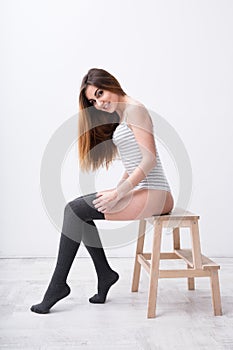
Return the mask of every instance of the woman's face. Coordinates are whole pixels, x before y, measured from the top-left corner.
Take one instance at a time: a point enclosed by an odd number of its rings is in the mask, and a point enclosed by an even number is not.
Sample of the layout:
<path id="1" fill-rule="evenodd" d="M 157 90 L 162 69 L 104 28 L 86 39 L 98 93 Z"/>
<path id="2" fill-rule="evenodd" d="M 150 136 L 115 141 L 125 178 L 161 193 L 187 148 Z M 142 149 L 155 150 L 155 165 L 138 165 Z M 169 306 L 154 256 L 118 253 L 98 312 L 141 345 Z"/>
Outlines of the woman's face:
<path id="1" fill-rule="evenodd" d="M 120 101 L 120 96 L 107 90 L 102 89 L 97 87 L 93 85 L 88 85 L 85 92 L 86 96 L 86 97 L 89 101 L 96 109 L 105 111 L 109 113 L 113 113 L 116 110 L 118 102 Z"/>

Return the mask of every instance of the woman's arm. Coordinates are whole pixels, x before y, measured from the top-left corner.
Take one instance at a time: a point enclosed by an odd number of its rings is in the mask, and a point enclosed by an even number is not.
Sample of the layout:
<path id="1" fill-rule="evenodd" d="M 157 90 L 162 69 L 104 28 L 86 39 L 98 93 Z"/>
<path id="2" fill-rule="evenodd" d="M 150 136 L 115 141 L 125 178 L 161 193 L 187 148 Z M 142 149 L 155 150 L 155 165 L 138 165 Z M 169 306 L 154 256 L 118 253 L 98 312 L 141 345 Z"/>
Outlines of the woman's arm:
<path id="1" fill-rule="evenodd" d="M 128 171 L 125 171 L 122 177 L 118 183 L 117 186 L 118 186 L 126 180 L 129 176 L 130 175 L 126 172 Z"/>
<path id="2" fill-rule="evenodd" d="M 116 189 L 117 191 L 118 199 L 121 199 L 141 181 L 142 181 L 156 164 L 156 149 L 153 131 L 153 124 L 150 116 L 148 112 L 145 107 L 133 106 L 127 116 L 127 122 L 130 126 L 134 134 L 136 140 L 141 151 L 142 159 L 140 163 L 132 173 L 122 182 L 118 184 Z"/>

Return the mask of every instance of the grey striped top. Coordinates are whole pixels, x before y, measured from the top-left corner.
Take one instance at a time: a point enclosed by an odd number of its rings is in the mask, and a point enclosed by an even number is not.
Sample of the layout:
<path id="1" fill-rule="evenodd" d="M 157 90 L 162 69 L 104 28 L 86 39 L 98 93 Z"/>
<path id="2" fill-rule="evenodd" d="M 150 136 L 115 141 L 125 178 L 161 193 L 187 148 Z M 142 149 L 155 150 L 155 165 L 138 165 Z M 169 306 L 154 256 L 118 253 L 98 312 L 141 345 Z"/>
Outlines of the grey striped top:
<path id="1" fill-rule="evenodd" d="M 134 134 L 130 127 L 127 124 L 125 120 L 116 127 L 113 133 L 112 138 L 113 143 L 117 146 L 118 152 L 124 166 L 128 174 L 130 175 L 140 163 L 142 159 L 141 152 L 137 141 L 134 136 Z M 154 189 L 158 189 L 165 190 L 171 192 L 171 190 L 163 170 L 158 151 L 156 146 L 156 166 L 148 173 L 146 177 L 135 186 L 134 189 L 147 188 Z"/>

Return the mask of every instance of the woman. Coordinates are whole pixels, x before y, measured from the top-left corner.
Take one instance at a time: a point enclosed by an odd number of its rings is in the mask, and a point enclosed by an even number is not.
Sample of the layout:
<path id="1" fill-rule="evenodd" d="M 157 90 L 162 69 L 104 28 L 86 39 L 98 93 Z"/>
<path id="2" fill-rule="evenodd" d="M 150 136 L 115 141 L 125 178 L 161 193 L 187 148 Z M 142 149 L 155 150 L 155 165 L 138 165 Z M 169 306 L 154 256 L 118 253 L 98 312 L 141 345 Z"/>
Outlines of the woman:
<path id="1" fill-rule="evenodd" d="M 155 144 L 152 120 L 144 105 L 129 96 L 124 92 L 116 78 L 105 70 L 93 68 L 84 76 L 81 86 L 79 97 L 78 146 L 80 168 L 85 171 L 95 170 L 104 165 L 108 168 L 110 164 L 119 154 L 125 167 L 125 172 L 115 188 L 80 196 L 67 204 L 64 211 L 63 225 L 60 239 L 57 263 L 49 285 L 41 303 L 31 307 L 31 311 L 38 313 L 48 313 L 52 306 L 70 293 L 70 288 L 66 282 L 67 277 L 81 241 L 87 249 L 93 261 L 98 277 L 98 293 L 88 300 L 92 303 L 104 303 L 110 288 L 119 278 L 118 273 L 111 269 L 106 258 L 96 226 L 93 220 L 99 219 L 112 220 L 135 220 L 161 214 L 169 213 L 172 209 L 174 204 L 170 188 L 164 173 Z"/>

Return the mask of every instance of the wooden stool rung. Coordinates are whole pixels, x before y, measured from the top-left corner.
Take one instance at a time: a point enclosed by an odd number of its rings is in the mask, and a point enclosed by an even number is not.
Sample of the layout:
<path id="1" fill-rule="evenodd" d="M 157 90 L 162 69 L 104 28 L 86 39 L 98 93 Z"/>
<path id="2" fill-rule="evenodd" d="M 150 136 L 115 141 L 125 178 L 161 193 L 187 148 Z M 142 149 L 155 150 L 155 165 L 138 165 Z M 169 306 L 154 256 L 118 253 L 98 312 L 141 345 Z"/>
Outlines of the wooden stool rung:
<path id="1" fill-rule="evenodd" d="M 150 273 L 150 266 L 151 266 L 147 259 L 142 255 L 144 254 L 138 254 L 137 258 L 138 262 L 142 265 L 147 272 Z"/>
<path id="2" fill-rule="evenodd" d="M 161 252 L 160 255 L 160 260 L 170 259 L 172 260 L 176 259 L 180 259 L 180 257 L 179 257 L 173 252 Z M 139 254 L 144 256 L 143 257 L 147 260 L 151 260 L 151 253 L 143 253 Z"/>
<path id="3" fill-rule="evenodd" d="M 181 278 L 200 277 L 209 277 L 210 275 L 209 271 L 193 269 L 173 269 L 167 270 L 169 269 L 164 270 L 162 269 L 160 270 L 159 271 L 159 278 Z"/>

